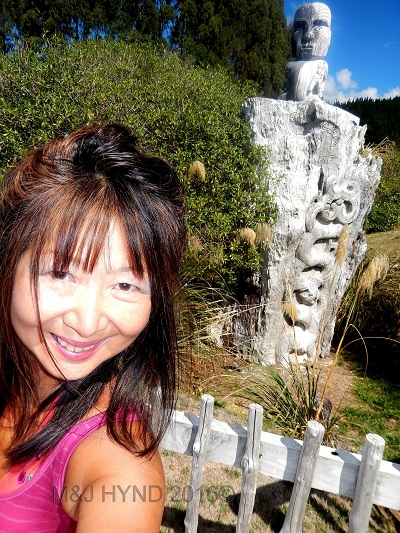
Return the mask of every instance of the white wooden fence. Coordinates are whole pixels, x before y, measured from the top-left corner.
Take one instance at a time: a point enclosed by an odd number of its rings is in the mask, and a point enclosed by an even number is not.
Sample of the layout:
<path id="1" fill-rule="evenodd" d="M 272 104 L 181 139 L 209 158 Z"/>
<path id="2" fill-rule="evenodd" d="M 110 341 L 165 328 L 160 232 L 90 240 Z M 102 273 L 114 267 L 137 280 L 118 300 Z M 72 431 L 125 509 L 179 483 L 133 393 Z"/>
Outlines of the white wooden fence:
<path id="1" fill-rule="evenodd" d="M 199 416 L 175 410 L 173 420 L 162 444 L 163 449 L 193 456 L 190 484 L 192 496 L 187 504 L 185 522 L 185 533 L 193 533 L 197 531 L 200 498 L 205 460 L 242 468 L 242 488 L 236 532 L 244 533 L 249 530 L 256 490 L 258 472 L 282 480 L 292 481 L 294 485 L 285 520 L 281 533 L 297 533 L 301 531 L 306 504 L 311 488 L 354 498 L 349 518 L 349 533 L 363 533 L 367 531 L 372 505 L 376 504 L 396 510 L 400 510 L 400 465 L 382 460 L 384 441 L 380 436 L 372 434 L 366 436 L 362 455 L 339 450 L 321 445 L 324 429 L 322 425 L 314 421 L 309 422 L 303 442 L 262 431 L 263 410 L 261 406 L 253 403 L 249 409 L 247 428 L 213 420 L 214 398 L 209 395 L 202 395 Z"/>

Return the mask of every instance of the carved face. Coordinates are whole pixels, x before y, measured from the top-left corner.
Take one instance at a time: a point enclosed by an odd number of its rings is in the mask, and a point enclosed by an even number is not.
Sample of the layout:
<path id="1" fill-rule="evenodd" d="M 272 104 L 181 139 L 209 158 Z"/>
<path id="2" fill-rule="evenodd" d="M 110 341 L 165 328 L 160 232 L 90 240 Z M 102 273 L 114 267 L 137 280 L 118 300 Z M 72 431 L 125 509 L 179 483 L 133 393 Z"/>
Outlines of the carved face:
<path id="1" fill-rule="evenodd" d="M 292 45 L 293 55 L 299 60 L 304 60 L 319 59 L 326 56 L 329 47 L 331 35 L 331 12 L 327 5 L 320 3 L 305 3 L 296 11 L 293 25 L 292 40 Z"/>

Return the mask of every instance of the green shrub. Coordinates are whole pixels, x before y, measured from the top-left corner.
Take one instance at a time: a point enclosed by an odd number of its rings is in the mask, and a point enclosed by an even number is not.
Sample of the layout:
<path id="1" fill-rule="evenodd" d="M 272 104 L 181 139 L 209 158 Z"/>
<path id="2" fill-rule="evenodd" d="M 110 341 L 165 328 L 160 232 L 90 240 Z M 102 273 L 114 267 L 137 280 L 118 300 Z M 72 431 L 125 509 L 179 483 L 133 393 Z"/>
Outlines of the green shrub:
<path id="1" fill-rule="evenodd" d="M 271 220 L 273 210 L 263 177 L 256 172 L 263 160 L 260 151 L 250 145 L 250 131 L 241 114 L 241 107 L 246 98 L 256 93 L 255 85 L 235 83 L 223 70 L 198 69 L 189 61 L 183 61 L 175 54 L 149 43 L 127 43 L 103 40 L 89 40 L 72 44 L 51 40 L 39 54 L 28 48 L 18 49 L 12 56 L 0 56 L 0 174 L 29 147 L 41 145 L 54 136 L 67 133 L 86 124 L 116 122 L 128 125 L 137 134 L 145 150 L 165 156 L 171 161 L 181 176 L 186 187 L 189 231 L 192 237 L 187 253 L 186 268 L 195 277 L 203 277 L 214 283 L 223 283 L 235 289 L 240 272 L 258 270 L 261 261 L 255 248 L 237 239 L 238 229 L 248 226 L 255 228 L 258 222 Z M 202 162 L 205 168 L 205 179 L 201 180 L 195 175 L 189 179 L 187 169 L 194 160 Z"/>
<path id="2" fill-rule="evenodd" d="M 394 143 L 390 142 L 386 142 L 377 147 L 376 153 L 383 159 L 381 177 L 381 181 L 378 187 L 375 199 L 370 213 L 367 220 L 366 229 L 368 233 L 387 231 L 400 224 L 400 152 Z"/>

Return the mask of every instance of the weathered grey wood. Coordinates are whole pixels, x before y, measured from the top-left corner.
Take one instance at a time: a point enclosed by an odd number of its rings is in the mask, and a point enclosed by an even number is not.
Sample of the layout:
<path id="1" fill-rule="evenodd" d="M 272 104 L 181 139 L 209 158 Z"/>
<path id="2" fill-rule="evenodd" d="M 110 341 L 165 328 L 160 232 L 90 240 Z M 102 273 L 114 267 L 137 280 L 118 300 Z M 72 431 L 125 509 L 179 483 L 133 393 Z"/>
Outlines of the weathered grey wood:
<path id="1" fill-rule="evenodd" d="M 382 459 L 385 443 L 383 438 L 375 434 L 368 434 L 365 439 L 359 473 L 358 476 L 353 504 L 349 519 L 349 533 L 362 533 L 367 532 L 372 508 L 374 493 L 378 479 L 378 475 Z"/>
<path id="2" fill-rule="evenodd" d="M 312 484 L 314 473 L 321 444 L 325 430 L 323 426 L 316 421 L 313 420 L 308 422 L 305 436 L 297 469 L 296 476 L 292 493 L 284 523 L 280 533 L 298 533 L 302 531 L 302 526 L 305 510 Z"/>
<path id="3" fill-rule="evenodd" d="M 257 404 L 251 404 L 249 408 L 246 448 L 241 462 L 242 472 L 242 488 L 236 530 L 237 533 L 246 533 L 249 531 L 251 518 L 253 512 L 257 483 L 257 476 L 259 468 L 260 458 L 260 443 L 262 430 L 263 408 Z"/>
<path id="4" fill-rule="evenodd" d="M 264 149 L 268 159 L 269 193 L 273 196 L 277 211 L 273 230 L 274 236 L 268 247 L 261 251 L 264 261 L 262 269 L 258 312 L 242 318 L 237 312 L 235 328 L 236 342 L 247 346 L 256 359 L 268 363 L 286 363 L 296 352 L 301 360 L 313 360 L 320 355 L 327 356 L 330 351 L 336 316 L 341 299 L 366 251 L 366 242 L 362 230 L 364 220 L 371 207 L 380 176 L 381 160 L 371 154 L 366 157 L 360 154 L 366 127 L 360 127 L 358 117 L 315 98 L 301 102 L 294 102 L 257 97 L 248 99 L 244 105 L 244 113 L 250 124 L 253 142 Z M 294 321 L 286 319 L 285 306 L 289 301 Z M 347 237 L 339 244 L 339 236 L 345 226 Z M 337 254 L 339 247 L 344 253 Z"/>
<path id="5" fill-rule="evenodd" d="M 184 523 L 185 527 L 185 533 L 196 533 L 198 524 L 199 508 L 207 448 L 209 441 L 210 431 L 213 414 L 214 397 L 206 394 L 201 396 L 200 415 L 198 423 L 198 428 L 192 451 L 193 456 L 190 483 L 191 493 L 189 496 Z"/>
<path id="6" fill-rule="evenodd" d="M 361 455 L 321 445 L 312 484 L 313 488 L 354 498 L 361 457 Z M 260 452 L 260 473 L 274 478 L 294 482 L 301 449 L 301 441 L 292 439 L 271 433 L 262 432 Z M 244 427 L 213 420 L 211 426 L 210 441 L 206 456 L 207 460 L 213 462 L 240 468 L 246 445 L 247 431 Z M 191 456 L 198 427 L 198 416 L 174 410 L 173 419 L 162 444 L 165 449 L 185 454 Z M 393 509 L 400 510 L 400 464 L 382 461 L 380 468 L 375 492 L 373 496 L 373 503 Z"/>

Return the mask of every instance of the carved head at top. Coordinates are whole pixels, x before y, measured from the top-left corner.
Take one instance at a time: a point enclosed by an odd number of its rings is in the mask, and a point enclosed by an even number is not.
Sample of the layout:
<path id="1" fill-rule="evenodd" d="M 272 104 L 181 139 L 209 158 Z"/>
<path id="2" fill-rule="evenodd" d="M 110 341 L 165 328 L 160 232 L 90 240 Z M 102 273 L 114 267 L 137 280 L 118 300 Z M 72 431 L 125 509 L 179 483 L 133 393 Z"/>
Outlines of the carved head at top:
<path id="1" fill-rule="evenodd" d="M 305 3 L 297 9 L 294 19 L 292 35 L 292 47 L 293 55 L 299 60 L 307 60 L 320 59 L 326 56 L 330 44 L 331 34 L 331 13 L 329 7 L 322 3 L 314 2 L 316 3 Z"/>

